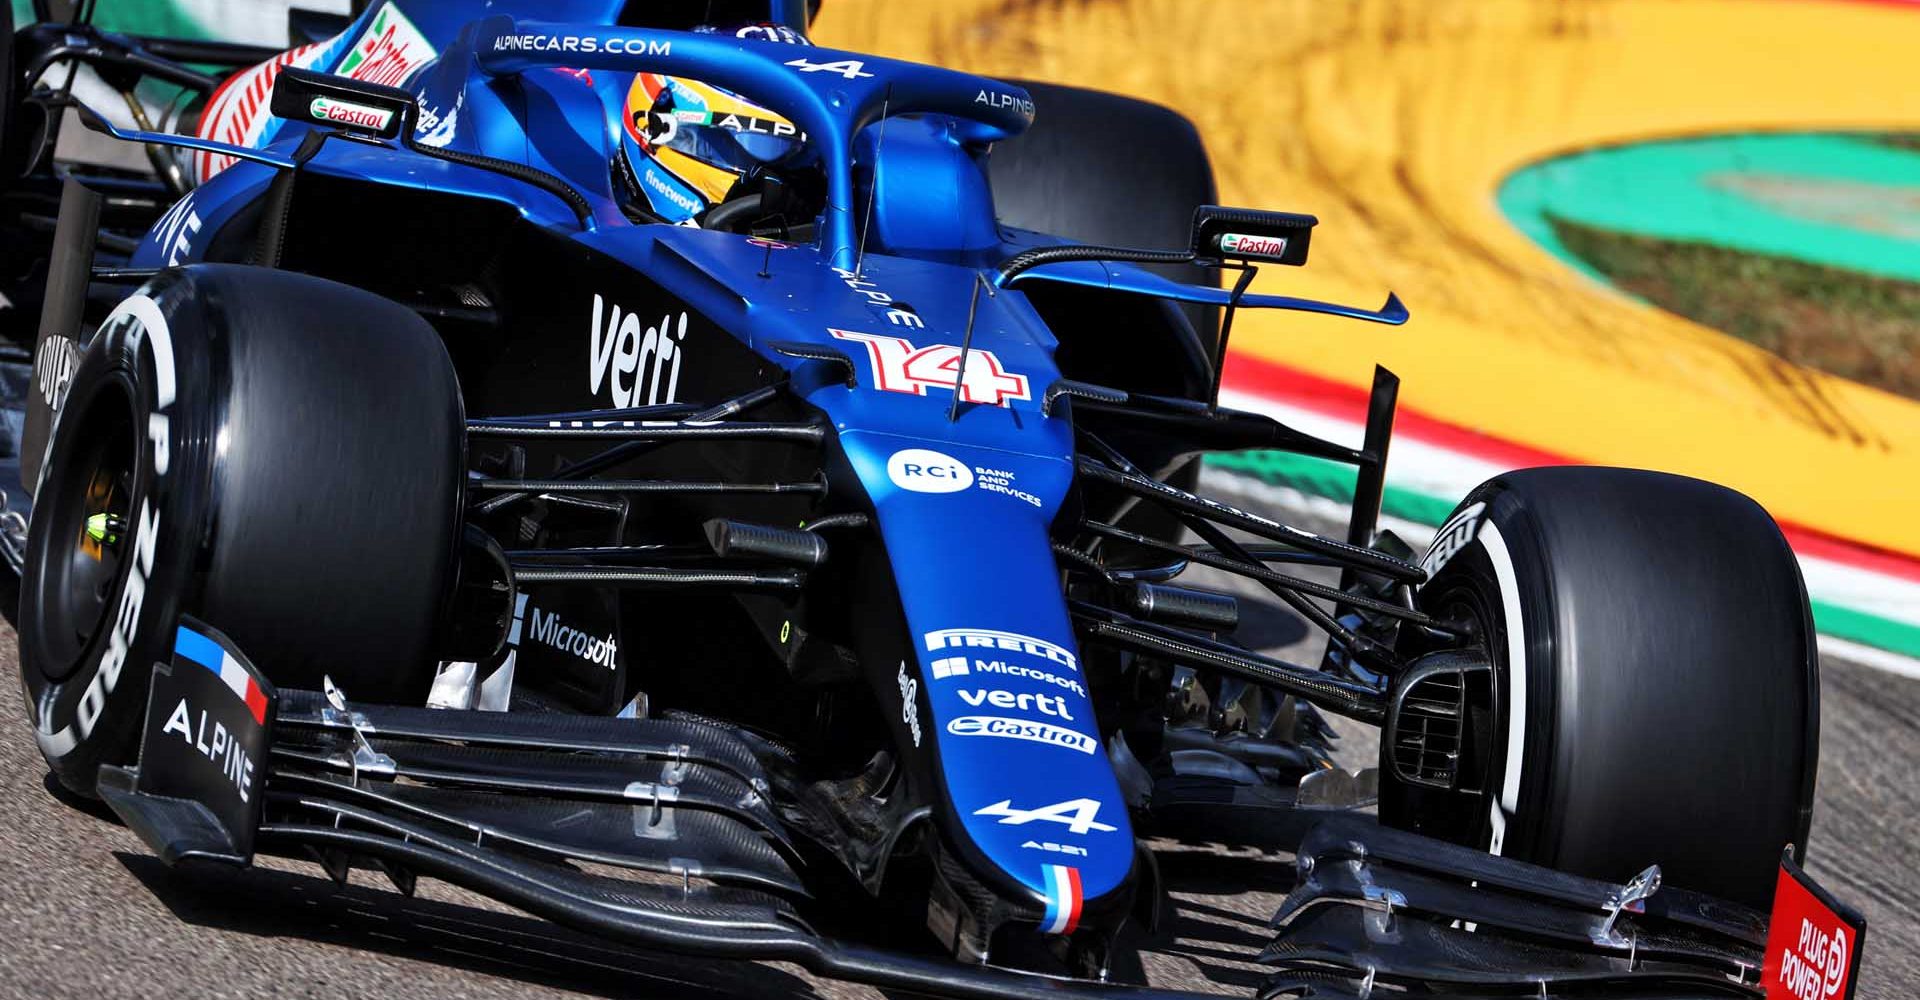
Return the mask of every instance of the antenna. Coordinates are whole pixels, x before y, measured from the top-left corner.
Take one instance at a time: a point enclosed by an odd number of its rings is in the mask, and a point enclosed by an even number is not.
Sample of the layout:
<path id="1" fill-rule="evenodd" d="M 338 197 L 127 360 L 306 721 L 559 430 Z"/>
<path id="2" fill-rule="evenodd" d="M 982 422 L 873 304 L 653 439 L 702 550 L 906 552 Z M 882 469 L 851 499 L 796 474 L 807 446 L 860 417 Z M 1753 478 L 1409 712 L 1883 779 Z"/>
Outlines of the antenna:
<path id="1" fill-rule="evenodd" d="M 857 248 L 854 272 L 856 279 L 861 276 L 865 245 L 871 221 L 878 176 L 877 168 L 880 152 L 883 146 L 892 86 L 890 81 L 884 94 L 879 129 L 874 148 L 874 168 L 870 171 L 869 186 L 869 197 L 865 215 L 862 221 L 861 232 Z"/>
<path id="2" fill-rule="evenodd" d="M 1227 358 L 1227 349 L 1236 311 L 1258 270 L 1251 263 L 1235 263 L 1223 261 L 1216 265 L 1225 268 L 1238 268 L 1241 272 L 1235 283 L 1225 308 L 1219 336 L 1217 354 L 1209 407 L 1217 411 L 1219 391 Z"/>
<path id="3" fill-rule="evenodd" d="M 956 420 L 965 387 L 964 378 L 971 340 L 975 325 L 978 301 L 982 288 L 986 288 L 990 296 L 995 294 L 987 283 L 983 273 L 975 271 L 976 281 L 972 290 L 967 321 L 957 365 L 953 399 L 948 416 L 950 424 Z"/>

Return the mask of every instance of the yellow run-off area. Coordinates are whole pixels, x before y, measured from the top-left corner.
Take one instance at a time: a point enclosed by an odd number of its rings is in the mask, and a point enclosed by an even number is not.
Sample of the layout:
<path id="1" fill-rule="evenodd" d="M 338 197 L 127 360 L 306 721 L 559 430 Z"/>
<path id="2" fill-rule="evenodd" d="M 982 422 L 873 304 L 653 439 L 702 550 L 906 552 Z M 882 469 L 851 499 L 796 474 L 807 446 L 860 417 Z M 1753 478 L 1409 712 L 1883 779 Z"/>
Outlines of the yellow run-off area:
<path id="1" fill-rule="evenodd" d="M 1267 268 L 1255 288 L 1378 305 L 1388 288 L 1400 292 L 1415 317 L 1401 329 L 1282 313 L 1249 313 L 1235 324 L 1234 349 L 1355 385 L 1364 384 L 1376 359 L 1404 377 L 1403 402 L 1444 420 L 1583 461 L 1649 467 L 1720 481 L 1757 497 L 1782 521 L 1920 556 L 1920 404 L 1784 363 L 1772 355 L 1604 288 L 1537 247 L 1505 220 L 1494 202 L 1499 183 L 1521 165 L 1585 147 L 1688 134 L 1751 130 L 1872 129 L 1920 131 L 1920 9 L 1885 4 L 1780 0 L 1616 0 L 1612 2 L 1172 0 L 829 0 L 814 30 L 816 42 L 1001 76 L 1071 83 L 1139 96 L 1177 109 L 1196 121 L 1210 148 L 1223 202 L 1318 214 L 1312 262 L 1306 269 Z M 1155 135 L 1139 135 L 1139 155 L 1154 156 Z"/>

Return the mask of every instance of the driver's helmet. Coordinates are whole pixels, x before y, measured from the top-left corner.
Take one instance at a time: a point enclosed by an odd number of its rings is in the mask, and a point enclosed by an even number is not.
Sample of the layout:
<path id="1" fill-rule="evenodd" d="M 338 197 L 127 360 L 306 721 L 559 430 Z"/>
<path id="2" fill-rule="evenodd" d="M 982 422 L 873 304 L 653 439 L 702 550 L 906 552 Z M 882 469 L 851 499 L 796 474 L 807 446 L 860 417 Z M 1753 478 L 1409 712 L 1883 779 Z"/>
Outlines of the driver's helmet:
<path id="1" fill-rule="evenodd" d="M 723 201 L 738 182 L 795 153 L 806 139 L 788 120 L 720 87 L 695 80 L 652 73 L 638 73 L 628 93 L 624 117 L 623 149 L 634 183 L 655 214 L 673 223 L 694 219 Z M 694 30 L 757 40 L 809 45 L 804 36 L 781 24 L 757 23 L 728 28 L 703 26 Z"/>

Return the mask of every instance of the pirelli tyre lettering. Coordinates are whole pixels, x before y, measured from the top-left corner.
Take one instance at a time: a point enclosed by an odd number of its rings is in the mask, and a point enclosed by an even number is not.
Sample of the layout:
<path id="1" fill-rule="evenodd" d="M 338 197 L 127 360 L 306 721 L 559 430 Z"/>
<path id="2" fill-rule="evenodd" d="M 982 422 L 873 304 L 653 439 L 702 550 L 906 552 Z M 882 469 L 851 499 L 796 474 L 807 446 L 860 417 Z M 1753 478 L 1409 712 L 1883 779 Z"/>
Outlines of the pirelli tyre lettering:
<path id="1" fill-rule="evenodd" d="M 187 561 L 179 555 L 183 535 L 177 527 L 196 499 L 179 482 L 180 450 L 201 431 L 184 427 L 177 399 L 187 375 L 180 369 L 186 358 L 166 296 L 172 278 L 163 278 L 117 305 L 72 364 L 62 407 L 53 427 L 29 538 L 25 585 L 34 593 L 22 606 L 23 672 L 37 744 L 56 772 L 85 792 L 92 767 L 124 755 L 138 717 L 151 663 L 163 659 Z M 97 608 L 72 595 L 78 581 L 104 597 Z"/>

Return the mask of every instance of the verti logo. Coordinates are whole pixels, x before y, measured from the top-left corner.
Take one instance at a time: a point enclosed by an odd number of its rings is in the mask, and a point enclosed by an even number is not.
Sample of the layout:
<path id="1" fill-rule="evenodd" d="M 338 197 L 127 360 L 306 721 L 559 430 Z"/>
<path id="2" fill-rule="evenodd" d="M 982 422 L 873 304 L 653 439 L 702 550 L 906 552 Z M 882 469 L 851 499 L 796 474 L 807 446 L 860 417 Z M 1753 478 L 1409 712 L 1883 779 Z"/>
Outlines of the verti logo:
<path id="1" fill-rule="evenodd" d="M 684 341 L 688 325 L 688 313 L 681 312 L 676 321 L 664 314 L 657 325 L 642 328 L 639 315 L 609 304 L 597 293 L 592 300 L 589 391 L 597 396 L 605 382 L 613 407 L 624 407 L 675 402 Z"/>
<path id="2" fill-rule="evenodd" d="M 1017 693 L 999 690 L 984 689 L 960 690 L 957 695 L 970 707 L 979 708 L 990 706 L 1001 709 L 1009 709 L 1032 712 L 1069 721 L 1074 721 L 1063 695 L 1028 692 Z"/>

